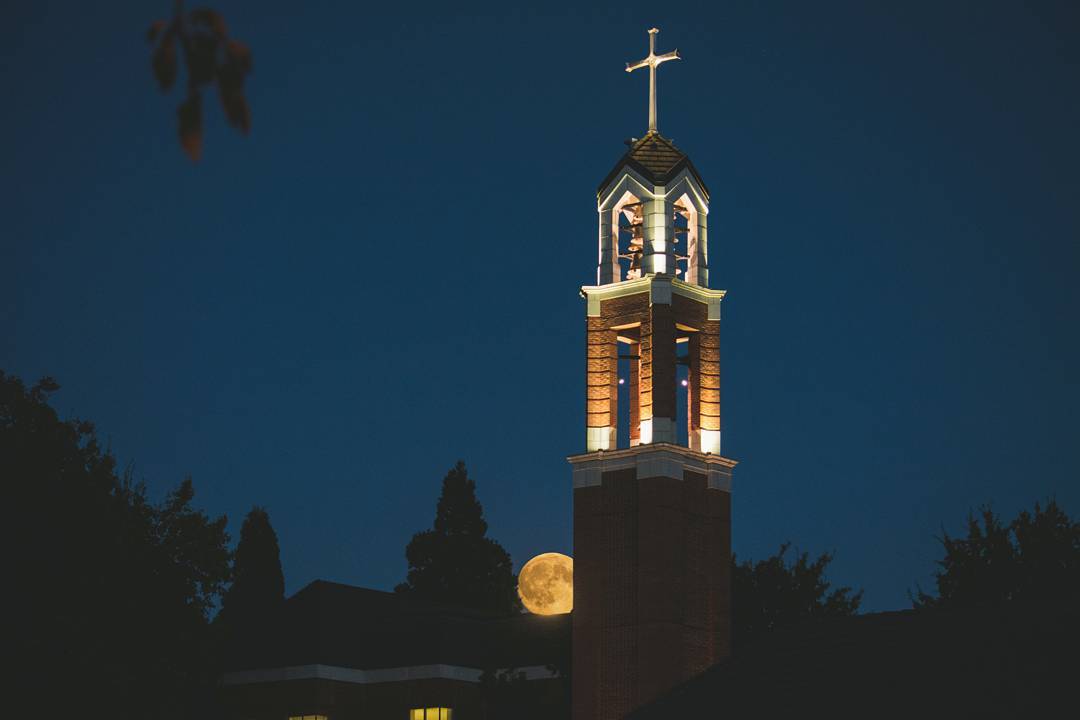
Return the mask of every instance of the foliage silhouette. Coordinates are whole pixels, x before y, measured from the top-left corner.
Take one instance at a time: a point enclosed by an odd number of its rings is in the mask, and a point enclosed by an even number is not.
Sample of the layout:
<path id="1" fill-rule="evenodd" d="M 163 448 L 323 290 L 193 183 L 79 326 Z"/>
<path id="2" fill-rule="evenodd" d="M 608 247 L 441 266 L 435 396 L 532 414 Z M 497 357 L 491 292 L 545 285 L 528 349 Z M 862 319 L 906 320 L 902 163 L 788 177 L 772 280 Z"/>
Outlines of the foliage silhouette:
<path id="1" fill-rule="evenodd" d="M 938 563 L 940 570 L 935 573 L 938 594 L 934 596 L 919 588 L 912 600 L 914 608 L 971 608 L 1014 602 L 1036 604 L 1080 601 L 1080 524 L 1070 519 L 1052 499 L 1043 507 L 1037 502 L 1032 512 L 1021 511 L 1014 520 L 1005 525 L 989 506 L 982 507 L 978 516 L 969 514 L 966 537 L 952 538 L 944 530 L 940 539 L 945 555 Z"/>
<path id="2" fill-rule="evenodd" d="M 411 594 L 428 601 L 471 608 L 487 614 L 500 615 L 520 612 L 521 606 L 516 593 L 516 580 L 509 555 L 497 542 L 486 536 L 487 526 L 481 506 L 475 495 L 475 482 L 469 478 L 464 463 L 459 460 L 444 478 L 433 529 L 416 533 L 405 550 L 409 566 L 407 581 L 395 587 L 397 592 Z"/>
<path id="3" fill-rule="evenodd" d="M 208 8 L 200 8 L 185 13 L 183 0 L 176 0 L 172 20 L 156 20 L 147 30 L 147 40 L 153 46 L 151 65 L 159 87 L 166 92 L 172 88 L 178 76 L 178 52 L 182 53 L 187 79 L 187 97 L 178 108 L 178 133 L 181 146 L 193 161 L 201 157 L 203 133 L 202 118 L 202 88 L 216 83 L 220 101 L 228 123 L 245 135 L 250 131 L 251 120 L 250 109 L 243 92 L 244 79 L 252 70 L 251 50 L 244 44 L 229 37 L 224 20 L 218 12 Z"/>
<path id="4" fill-rule="evenodd" d="M 486 669 L 482 672 L 479 683 L 481 706 L 479 717 L 483 720 L 499 720 L 503 718 L 513 718 L 517 720 L 546 720 L 552 718 L 569 718 L 571 714 L 570 675 L 567 669 L 549 666 L 549 670 L 559 673 L 555 682 L 539 683 L 527 680 L 524 672 L 515 668 L 495 669 Z M 570 643 L 566 642 L 566 653 L 569 657 Z"/>
<path id="5" fill-rule="evenodd" d="M 850 616 L 857 612 L 862 598 L 862 590 L 853 593 L 851 588 L 844 586 L 833 589 L 825 577 L 825 570 L 834 557 L 829 553 L 824 553 L 811 563 L 808 553 L 799 554 L 791 564 L 784 559 L 791 543 L 784 543 L 773 556 L 758 562 L 748 560 L 741 563 L 732 555 L 732 620 L 733 646 L 737 650 L 746 646 L 772 630 L 790 626 L 802 620 L 813 618 Z"/>
<path id="6" fill-rule="evenodd" d="M 255 633 L 264 632 L 270 625 L 272 617 L 284 603 L 284 579 L 280 559 L 278 539 L 265 509 L 255 506 L 247 515 L 241 528 L 239 541 L 235 551 L 232 573 L 232 583 L 224 596 L 221 611 L 215 619 L 236 641 L 242 641 Z"/>
<path id="7" fill-rule="evenodd" d="M 0 460 L 6 492 L 2 518 L 7 540 L 9 593 L 10 649 L 16 659 L 14 684 L 34 699 L 35 712 L 47 717 L 99 708 L 114 717 L 170 718 L 202 713 L 212 704 L 217 673 L 216 650 L 207 619 L 228 578 L 226 518 L 211 519 L 192 507 L 193 485 L 187 478 L 157 506 L 148 501 L 143 487 L 134 483 L 130 471 L 118 477 L 114 457 L 99 446 L 91 422 L 61 421 L 47 399 L 59 386 L 47 377 L 28 390 L 21 381 L 0 371 Z"/>

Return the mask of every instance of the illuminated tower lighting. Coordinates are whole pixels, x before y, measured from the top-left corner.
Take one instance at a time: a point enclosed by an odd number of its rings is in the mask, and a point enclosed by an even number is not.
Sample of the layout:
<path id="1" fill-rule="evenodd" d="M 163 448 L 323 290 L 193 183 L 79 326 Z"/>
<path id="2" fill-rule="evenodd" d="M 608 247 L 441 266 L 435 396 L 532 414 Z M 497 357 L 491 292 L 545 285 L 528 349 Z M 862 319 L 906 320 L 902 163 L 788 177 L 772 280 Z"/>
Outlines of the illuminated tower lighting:
<path id="1" fill-rule="evenodd" d="M 572 466 L 575 577 L 573 606 L 572 713 L 574 720 L 616 720 L 730 656 L 730 523 L 732 470 L 737 463 L 720 455 L 720 310 L 725 291 L 710 289 L 707 238 L 710 192 L 689 158 L 656 129 L 656 67 L 677 54 L 655 55 L 655 29 L 651 29 L 649 58 L 627 67 L 650 69 L 649 131 L 634 141 L 598 188 L 599 250 L 595 284 L 580 289 L 586 301 L 586 452 L 568 458 Z M 620 395 L 627 399 L 627 446 L 619 447 Z M 686 413 L 676 411 L 684 387 Z M 679 380 L 679 364 L 687 364 L 687 378 Z M 627 375 L 618 376 L 624 360 Z M 676 350 L 685 343 L 685 357 Z"/>

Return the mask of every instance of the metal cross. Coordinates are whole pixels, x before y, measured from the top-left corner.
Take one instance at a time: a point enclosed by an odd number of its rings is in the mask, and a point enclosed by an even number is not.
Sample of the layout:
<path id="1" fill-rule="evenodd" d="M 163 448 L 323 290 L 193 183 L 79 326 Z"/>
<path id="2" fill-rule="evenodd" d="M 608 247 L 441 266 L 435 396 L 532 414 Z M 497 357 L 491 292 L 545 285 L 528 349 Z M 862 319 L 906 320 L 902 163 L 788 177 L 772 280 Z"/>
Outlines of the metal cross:
<path id="1" fill-rule="evenodd" d="M 640 68 L 648 67 L 650 71 L 649 100 L 649 131 L 654 133 L 657 129 L 656 88 L 656 69 L 658 65 L 670 60 L 681 59 L 677 49 L 662 55 L 655 55 L 655 36 L 660 31 L 656 28 L 648 29 L 650 49 L 648 57 L 633 64 L 627 63 L 626 69 L 628 73 Z"/>

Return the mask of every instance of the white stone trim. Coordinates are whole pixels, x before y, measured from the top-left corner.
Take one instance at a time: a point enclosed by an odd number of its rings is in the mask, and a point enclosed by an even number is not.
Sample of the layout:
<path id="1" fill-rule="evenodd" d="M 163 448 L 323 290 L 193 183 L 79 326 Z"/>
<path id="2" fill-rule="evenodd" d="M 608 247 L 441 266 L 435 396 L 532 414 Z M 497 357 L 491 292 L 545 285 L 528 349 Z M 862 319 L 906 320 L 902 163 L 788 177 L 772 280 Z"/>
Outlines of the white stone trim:
<path id="1" fill-rule="evenodd" d="M 707 235 L 704 230 L 709 209 L 705 190 L 688 168 L 684 168 L 665 185 L 655 185 L 627 164 L 597 195 L 597 207 L 600 227 L 597 278 L 597 284 L 619 282 L 621 273 L 618 257 L 618 221 L 616 209 L 630 196 L 643 203 L 643 253 L 641 269 L 644 273 L 675 273 L 675 267 L 673 203 L 685 196 L 697 219 L 692 239 L 688 234 L 686 250 L 693 255 L 688 265 L 686 281 L 708 288 L 708 266 Z"/>
<path id="2" fill-rule="evenodd" d="M 638 444 L 643 445 L 651 444 L 653 440 L 653 422 L 651 418 L 640 419 L 639 426 L 639 435 Z"/>
<path id="3" fill-rule="evenodd" d="M 709 453 L 720 454 L 721 440 L 721 431 L 713 430 L 700 429 L 699 432 L 701 451 Z"/>
<path id="4" fill-rule="evenodd" d="M 585 286 L 581 288 L 581 295 L 587 299 L 587 315 L 591 317 L 599 317 L 601 301 L 649 291 L 653 279 L 650 275 L 638 279 L 618 282 L 597 286 Z"/>
<path id="5" fill-rule="evenodd" d="M 594 452 L 568 457 L 571 466 L 574 489 L 601 485 L 602 473 L 633 468 L 638 478 L 661 477 L 682 478 L 685 470 L 706 475 L 708 487 L 730 493 L 732 470 L 738 462 L 715 454 L 699 452 L 682 446 L 665 443 L 653 443 L 620 450 Z"/>
<path id="6" fill-rule="evenodd" d="M 598 211 L 609 210 L 616 206 L 624 193 L 628 192 L 643 201 L 656 198 L 655 186 L 641 175 L 629 167 L 625 167 L 622 173 L 598 193 L 597 202 Z"/>
<path id="7" fill-rule="evenodd" d="M 652 425 L 651 430 L 651 439 L 647 442 L 656 444 L 665 443 L 672 444 L 676 443 L 677 438 L 676 421 L 672 418 L 660 417 L 654 416 L 651 420 Z M 647 444 L 644 438 L 643 439 L 643 444 Z"/>
<path id="8" fill-rule="evenodd" d="M 666 277 L 654 277 L 650 289 L 650 305 L 670 305 L 672 301 L 672 288 L 671 279 Z"/>
<path id="9" fill-rule="evenodd" d="M 726 294 L 726 290 L 715 290 L 696 285 L 665 275 L 647 275 L 643 278 L 595 286 L 583 286 L 580 291 L 582 296 L 587 299 L 587 316 L 598 317 L 600 313 L 600 306 L 603 301 L 649 291 L 652 304 L 671 304 L 670 295 L 674 293 L 708 305 L 708 320 L 720 320 L 720 303 Z"/>
<path id="10" fill-rule="evenodd" d="M 364 670 L 317 664 L 239 671 L 224 673 L 222 677 L 222 685 L 237 685 L 317 679 L 321 679 L 354 684 L 377 684 L 411 680 L 446 679 L 475 683 L 480 682 L 483 671 L 475 668 L 442 664 Z M 511 671 L 524 674 L 526 680 L 550 679 L 557 675 L 546 666 L 529 666 L 504 669 L 497 672 Z"/>
<path id="11" fill-rule="evenodd" d="M 597 207 L 599 211 L 609 210 L 617 204 L 616 196 L 622 198 L 622 193 L 629 192 L 642 200 L 666 200 L 673 196 L 678 198 L 684 193 L 690 195 L 699 212 L 708 214 L 708 203 L 701 188 L 690 172 L 684 168 L 665 185 L 655 185 L 630 167 L 626 166 L 614 179 L 597 194 Z"/>
<path id="12" fill-rule="evenodd" d="M 613 434 L 611 426 L 605 426 L 601 427 L 588 427 L 586 440 L 587 444 L 588 451 L 606 450 L 610 449 Z"/>
<path id="13" fill-rule="evenodd" d="M 673 178 L 669 180 L 667 185 L 656 187 L 658 193 L 662 192 L 666 199 L 676 199 L 685 194 L 689 196 L 697 211 L 702 214 L 709 214 L 708 202 L 705 198 L 703 190 L 690 172 L 685 167 Z"/>
<path id="14" fill-rule="evenodd" d="M 720 320 L 720 304 L 726 294 L 726 290 L 714 290 L 675 279 L 671 279 L 672 292 L 704 304 L 708 304 L 708 320 Z"/>

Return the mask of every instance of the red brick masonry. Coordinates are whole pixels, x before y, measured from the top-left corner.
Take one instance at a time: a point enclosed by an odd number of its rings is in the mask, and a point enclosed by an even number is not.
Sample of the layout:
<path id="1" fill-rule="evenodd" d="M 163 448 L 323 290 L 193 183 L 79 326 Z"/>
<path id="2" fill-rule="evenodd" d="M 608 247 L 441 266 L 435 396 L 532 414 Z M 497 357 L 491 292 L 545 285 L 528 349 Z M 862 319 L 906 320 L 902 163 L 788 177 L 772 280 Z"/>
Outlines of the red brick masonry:
<path id="1" fill-rule="evenodd" d="M 682 478 L 638 476 L 634 467 L 602 473 L 600 485 L 574 489 L 574 547 L 575 569 L 573 632 L 573 717 L 577 720 L 615 720 L 716 663 L 730 653 L 730 492 L 708 487 L 705 475 L 685 470 Z M 649 453 L 654 449 L 647 445 L 636 448 L 633 452 Z"/>

